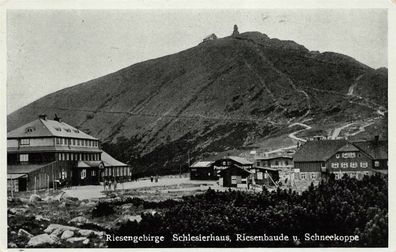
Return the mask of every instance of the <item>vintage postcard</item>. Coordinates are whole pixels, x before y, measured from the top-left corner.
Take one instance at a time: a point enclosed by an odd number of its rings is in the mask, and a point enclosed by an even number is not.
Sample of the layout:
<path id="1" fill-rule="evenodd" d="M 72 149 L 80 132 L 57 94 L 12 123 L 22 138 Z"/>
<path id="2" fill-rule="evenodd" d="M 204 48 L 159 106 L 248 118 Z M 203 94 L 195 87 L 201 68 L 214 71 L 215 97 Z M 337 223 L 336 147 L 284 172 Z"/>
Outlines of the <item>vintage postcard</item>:
<path id="1" fill-rule="evenodd" d="M 6 54 L 6 105 L 4 147 L 4 188 L 7 192 L 5 211 L 7 222 L 3 229 L 5 249 L 56 248 L 309 248 L 389 248 L 392 239 L 389 228 L 389 178 L 388 91 L 391 85 L 388 79 L 389 17 L 395 14 L 391 3 L 360 8 L 353 6 L 314 8 L 305 5 L 286 8 L 271 8 L 264 5 L 203 8 L 182 5 L 178 8 L 164 7 L 139 8 L 62 6 L 27 8 L 18 5 L 4 10 Z"/>

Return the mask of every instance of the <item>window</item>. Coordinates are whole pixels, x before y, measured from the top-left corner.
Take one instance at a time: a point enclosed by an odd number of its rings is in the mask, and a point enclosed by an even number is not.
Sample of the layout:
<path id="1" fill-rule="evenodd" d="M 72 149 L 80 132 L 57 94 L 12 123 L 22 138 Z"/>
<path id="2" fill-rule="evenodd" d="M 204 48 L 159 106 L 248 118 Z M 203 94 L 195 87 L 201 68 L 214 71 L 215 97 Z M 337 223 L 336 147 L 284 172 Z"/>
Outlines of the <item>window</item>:
<path id="1" fill-rule="evenodd" d="M 342 153 L 342 157 L 345 158 L 355 158 L 356 157 L 356 153 L 354 152 L 344 152 L 346 153 Z"/>
<path id="2" fill-rule="evenodd" d="M 375 167 L 379 167 L 380 166 L 380 162 L 379 161 L 375 161 L 374 164 Z"/>
<path id="3" fill-rule="evenodd" d="M 348 168 L 348 163 L 344 162 L 342 163 L 341 164 L 341 168 Z"/>
<path id="4" fill-rule="evenodd" d="M 65 153 L 62 153 L 62 159 L 60 160 L 65 160 Z"/>
<path id="5" fill-rule="evenodd" d="M 331 163 L 331 167 L 334 168 L 339 168 L 339 163 Z"/>
<path id="6" fill-rule="evenodd" d="M 82 169 L 80 175 L 81 175 L 81 179 L 85 179 L 86 177 L 86 169 Z"/>
<path id="7" fill-rule="evenodd" d="M 368 167 L 368 163 L 366 162 L 360 162 L 360 167 L 363 168 L 367 168 Z"/>
<path id="8" fill-rule="evenodd" d="M 237 176 L 231 176 L 231 184 L 237 184 Z"/>
<path id="9" fill-rule="evenodd" d="M 66 179 L 67 177 L 67 171 L 66 173 L 63 169 L 62 171 L 61 176 L 62 179 Z"/>
<path id="10" fill-rule="evenodd" d="M 34 131 L 35 131 L 35 127 L 29 127 L 25 129 L 25 133 L 29 134 L 30 133 Z"/>
<path id="11" fill-rule="evenodd" d="M 340 158 L 340 154 L 336 154 L 336 157 L 337 159 Z"/>
<path id="12" fill-rule="evenodd" d="M 61 153 L 58 153 L 58 160 L 61 160 L 62 156 L 61 158 Z"/>
<path id="13" fill-rule="evenodd" d="M 258 180 L 262 180 L 263 178 L 263 172 L 257 172 L 257 178 Z"/>
<path id="14" fill-rule="evenodd" d="M 303 173 L 300 173 L 300 179 L 305 180 L 306 179 L 306 175 L 303 171 Z"/>
<path id="15" fill-rule="evenodd" d="M 356 162 L 351 162 L 350 165 L 351 168 L 357 168 L 358 167 L 358 163 Z"/>
<path id="16" fill-rule="evenodd" d="M 316 179 L 316 173 L 311 173 L 311 179 Z"/>
<path id="17" fill-rule="evenodd" d="M 67 153 L 66 155 L 66 159 L 68 162 L 69 158 L 69 153 Z"/>
<path id="18" fill-rule="evenodd" d="M 340 175 L 342 174 L 339 173 L 335 173 L 335 179 L 337 180 L 341 178 Z"/>
<path id="19" fill-rule="evenodd" d="M 241 180 L 241 184 L 247 184 L 247 178 L 242 178 Z"/>
<path id="20" fill-rule="evenodd" d="M 28 154 L 20 154 L 20 162 L 28 162 L 29 160 L 29 158 Z"/>
<path id="21" fill-rule="evenodd" d="M 60 143 L 60 139 L 58 138 L 56 138 L 56 144 L 59 145 Z"/>
<path id="22" fill-rule="evenodd" d="M 357 176 L 356 172 L 352 172 L 349 174 L 350 178 L 357 178 Z"/>
<path id="23" fill-rule="evenodd" d="M 277 161 L 275 161 L 275 165 L 278 166 L 279 164 L 279 162 Z"/>
<path id="24" fill-rule="evenodd" d="M 288 161 L 285 161 L 285 165 L 288 166 L 289 165 Z"/>
<path id="25" fill-rule="evenodd" d="M 30 139 L 21 139 L 20 144 L 23 145 L 30 145 Z"/>
<path id="26" fill-rule="evenodd" d="M 223 165 L 226 166 L 227 164 L 227 162 L 225 161 L 223 161 Z"/>
<path id="27" fill-rule="evenodd" d="M 94 170 L 91 171 L 91 176 L 96 176 L 96 171 Z"/>

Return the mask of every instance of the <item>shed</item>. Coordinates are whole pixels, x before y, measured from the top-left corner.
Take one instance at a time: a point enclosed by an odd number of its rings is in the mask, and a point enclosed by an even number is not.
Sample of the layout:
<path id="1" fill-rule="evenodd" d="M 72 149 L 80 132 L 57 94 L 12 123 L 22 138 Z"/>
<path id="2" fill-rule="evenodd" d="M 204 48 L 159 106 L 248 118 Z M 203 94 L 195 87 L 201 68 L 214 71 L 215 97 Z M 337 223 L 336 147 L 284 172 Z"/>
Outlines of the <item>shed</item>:
<path id="1" fill-rule="evenodd" d="M 190 179 L 193 180 L 216 180 L 219 178 L 214 170 L 214 161 L 198 161 L 196 162 L 190 166 Z"/>

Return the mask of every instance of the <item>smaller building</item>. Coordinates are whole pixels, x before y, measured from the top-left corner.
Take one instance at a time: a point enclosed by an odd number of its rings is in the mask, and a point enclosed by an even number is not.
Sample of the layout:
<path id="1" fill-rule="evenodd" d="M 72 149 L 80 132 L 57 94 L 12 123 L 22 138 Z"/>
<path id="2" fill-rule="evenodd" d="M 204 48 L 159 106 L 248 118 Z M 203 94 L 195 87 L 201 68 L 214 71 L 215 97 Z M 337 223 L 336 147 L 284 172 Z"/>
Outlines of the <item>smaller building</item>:
<path id="1" fill-rule="evenodd" d="M 334 174 L 336 179 L 340 179 L 345 174 L 354 178 L 361 179 L 365 175 L 371 175 L 375 173 L 388 174 L 388 145 L 387 141 L 380 141 L 377 136 L 374 140 L 370 141 L 351 142 L 343 139 L 337 140 L 325 140 L 309 141 L 299 148 L 293 158 L 295 169 L 298 174 L 297 179 L 304 180 L 319 180 L 323 178 L 327 178 L 330 174 Z"/>
<path id="2" fill-rule="evenodd" d="M 207 36 L 203 39 L 203 42 L 207 42 L 208 41 L 217 39 L 217 36 L 213 33 Z"/>
<path id="3" fill-rule="evenodd" d="M 220 173 L 221 171 L 231 167 L 233 165 L 237 165 L 237 166 L 247 170 L 251 169 L 253 166 L 253 162 L 251 162 L 244 158 L 236 156 L 227 156 L 225 157 L 224 157 L 215 161 L 213 165 L 214 169 L 216 172 L 218 177 L 220 177 Z"/>
<path id="4" fill-rule="evenodd" d="M 275 184 L 271 180 L 278 182 L 279 180 L 283 184 L 290 184 L 294 178 L 293 169 L 294 165 L 293 164 L 293 159 L 291 155 L 280 153 L 273 153 L 269 154 L 265 152 L 263 155 L 259 155 L 255 157 L 255 161 L 254 168 L 257 170 L 255 178 L 255 182 L 258 184 L 264 184 L 268 185 Z M 265 176 L 261 176 L 260 172 L 265 172 Z"/>
<path id="5" fill-rule="evenodd" d="M 80 185 L 97 185 L 99 184 L 101 179 L 100 176 L 100 170 L 103 170 L 104 166 L 103 161 L 78 161 L 77 165 L 78 171 L 77 178 L 75 178 L 76 182 L 73 184 L 77 183 Z"/>
<path id="6" fill-rule="evenodd" d="M 252 183 L 253 175 L 252 176 L 253 173 L 246 169 L 235 164 L 231 164 L 230 166 L 220 171 L 221 180 L 220 184 L 221 184 L 225 187 L 249 188 Z"/>
<path id="7" fill-rule="evenodd" d="M 103 169 L 99 169 L 100 171 L 101 181 L 108 179 L 110 180 L 115 179 L 120 182 L 126 181 L 130 181 L 132 176 L 132 168 L 128 165 L 115 159 L 107 153 L 103 151 L 101 157 L 101 159 L 103 163 Z"/>
<path id="8" fill-rule="evenodd" d="M 213 166 L 214 162 L 215 161 L 198 161 L 191 165 L 190 168 L 190 179 L 193 180 L 217 180 L 218 178 Z"/>

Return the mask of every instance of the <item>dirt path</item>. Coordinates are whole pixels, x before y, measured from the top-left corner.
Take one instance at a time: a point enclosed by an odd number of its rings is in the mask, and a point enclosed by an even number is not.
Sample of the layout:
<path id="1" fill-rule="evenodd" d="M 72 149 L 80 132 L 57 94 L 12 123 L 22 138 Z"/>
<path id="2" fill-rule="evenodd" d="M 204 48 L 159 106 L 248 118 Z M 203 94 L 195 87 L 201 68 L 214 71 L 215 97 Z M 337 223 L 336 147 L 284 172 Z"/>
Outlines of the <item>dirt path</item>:
<path id="1" fill-rule="evenodd" d="M 307 125 L 303 123 L 294 123 L 288 126 L 290 128 L 297 125 L 304 127 L 306 128 L 304 129 L 302 129 L 289 134 L 288 137 L 293 139 L 297 141 L 307 142 L 306 141 L 308 140 L 301 138 L 300 138 L 295 135 L 303 131 L 311 129 L 312 127 Z"/>
<path id="2" fill-rule="evenodd" d="M 355 123 L 350 123 L 345 125 L 344 125 L 340 127 L 334 129 L 332 135 L 331 134 L 331 139 L 333 139 L 333 140 L 337 138 L 339 135 L 341 131 L 342 130 L 353 125 Z"/>
<path id="3" fill-rule="evenodd" d="M 362 74 L 356 78 L 354 82 L 349 88 L 347 95 L 352 96 L 355 88 L 357 86 L 358 82 L 362 77 L 364 74 Z"/>

